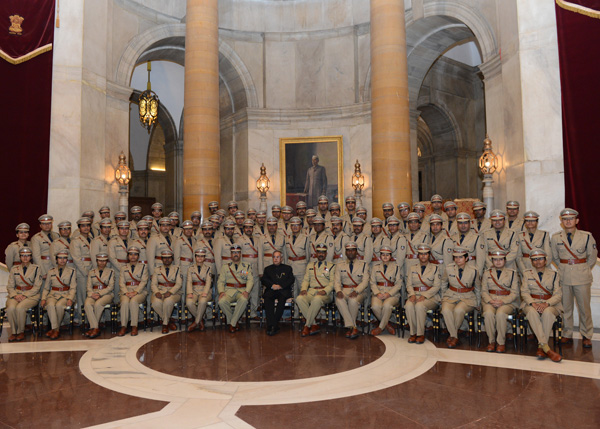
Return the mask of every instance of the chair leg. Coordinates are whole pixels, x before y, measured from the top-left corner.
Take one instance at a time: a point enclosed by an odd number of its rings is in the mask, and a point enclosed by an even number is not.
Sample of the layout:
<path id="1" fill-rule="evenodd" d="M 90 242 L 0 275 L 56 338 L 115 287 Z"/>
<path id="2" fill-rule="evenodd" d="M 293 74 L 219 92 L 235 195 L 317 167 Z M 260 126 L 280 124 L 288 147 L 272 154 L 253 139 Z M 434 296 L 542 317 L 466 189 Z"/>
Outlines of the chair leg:
<path id="1" fill-rule="evenodd" d="M 482 316 L 480 312 L 478 312 L 477 315 L 477 348 L 480 348 L 481 346 L 481 342 L 482 322 Z"/>
<path id="2" fill-rule="evenodd" d="M 469 346 L 473 345 L 472 344 L 474 327 L 474 312 L 470 312 L 469 314 L 468 312 L 468 319 L 469 339 Z"/>
<path id="3" fill-rule="evenodd" d="M 518 315 L 516 311 L 515 311 L 512 316 L 512 320 L 513 338 L 513 346 L 516 352 L 517 348 L 517 333 L 518 335 L 517 328 L 517 323 Z"/>
<path id="4" fill-rule="evenodd" d="M 150 324 L 150 332 L 153 332 L 154 322 L 154 316 L 155 312 L 152 306 L 150 306 L 150 318 L 149 316 Z"/>
<path id="5" fill-rule="evenodd" d="M 558 324 L 558 341 L 559 353 L 562 357 L 562 318 L 559 314 L 556 319 L 556 323 Z"/>
<path id="6" fill-rule="evenodd" d="M 4 321 L 5 313 L 5 308 L 1 308 L 3 309 L 0 309 L 0 335 L 2 334 Z"/>
<path id="7" fill-rule="evenodd" d="M 69 324 L 69 334 L 72 335 L 73 335 L 74 317 L 74 305 L 75 304 L 71 305 L 69 312 L 69 319 L 70 317 Z"/>

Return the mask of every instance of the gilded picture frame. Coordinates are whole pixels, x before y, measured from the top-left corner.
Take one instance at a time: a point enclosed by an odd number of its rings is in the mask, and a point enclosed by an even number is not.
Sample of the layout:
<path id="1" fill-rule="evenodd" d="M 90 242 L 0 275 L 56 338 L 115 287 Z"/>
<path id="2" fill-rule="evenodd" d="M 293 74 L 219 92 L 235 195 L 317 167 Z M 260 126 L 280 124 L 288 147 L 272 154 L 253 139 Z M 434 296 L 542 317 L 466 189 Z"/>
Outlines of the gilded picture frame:
<path id="1" fill-rule="evenodd" d="M 329 203 L 336 202 L 340 203 L 343 212 L 344 204 L 343 157 L 343 136 L 317 136 L 315 137 L 280 138 L 280 158 L 281 206 L 288 205 L 295 208 L 297 201 L 305 201 L 310 209 L 316 206 L 316 201 L 324 190 L 329 199 Z M 313 164 L 313 155 L 318 156 L 317 165 Z M 327 184 L 323 187 L 323 174 L 325 174 Z"/>

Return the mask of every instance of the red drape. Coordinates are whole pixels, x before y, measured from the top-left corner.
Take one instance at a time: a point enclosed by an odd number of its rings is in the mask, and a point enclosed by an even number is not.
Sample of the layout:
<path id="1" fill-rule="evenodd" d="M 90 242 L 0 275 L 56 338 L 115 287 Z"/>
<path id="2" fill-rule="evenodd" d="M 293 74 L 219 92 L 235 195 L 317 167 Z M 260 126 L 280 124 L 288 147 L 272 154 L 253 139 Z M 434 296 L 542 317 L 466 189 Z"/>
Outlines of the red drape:
<path id="1" fill-rule="evenodd" d="M 597 218 L 600 213 L 600 179 L 597 175 L 600 169 L 600 87 L 600 19 L 588 16 L 563 8 L 557 4 L 556 9 L 562 100 L 562 112 L 566 199 L 566 205 L 580 211 L 580 222 L 579 227 L 592 232 L 596 239 L 600 239 L 600 223 Z M 600 0 L 569 0 L 569 2 L 600 11 Z"/>
<path id="2" fill-rule="evenodd" d="M 0 74 L 1 90 L 0 117 L 3 125 L 2 129 L 0 161 L 0 182 L 3 186 L 2 193 L 3 202 L 0 232 L 0 253 L 3 254 L 4 248 L 12 241 L 16 240 L 14 229 L 19 222 L 28 222 L 32 227 L 31 236 L 39 230 L 37 218 L 46 212 L 47 207 L 52 74 L 52 51 L 50 50 L 17 64 L 13 64 L 5 59 L 0 57 Z M 0 5 L 0 49 L 11 58 L 15 59 L 53 42 L 54 32 L 54 0 L 1 0 Z M 11 21 L 9 16 L 22 16 L 21 33 L 10 34 Z"/>

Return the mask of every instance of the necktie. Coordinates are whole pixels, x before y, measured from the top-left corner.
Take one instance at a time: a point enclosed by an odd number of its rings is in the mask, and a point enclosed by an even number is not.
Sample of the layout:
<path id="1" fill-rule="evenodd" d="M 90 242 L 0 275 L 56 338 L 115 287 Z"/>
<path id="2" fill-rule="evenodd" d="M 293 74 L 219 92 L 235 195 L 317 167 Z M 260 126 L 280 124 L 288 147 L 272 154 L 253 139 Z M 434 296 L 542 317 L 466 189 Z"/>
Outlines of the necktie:
<path id="1" fill-rule="evenodd" d="M 530 241 L 533 241 L 534 233 L 529 233 L 530 239 Z"/>
<path id="2" fill-rule="evenodd" d="M 275 245 L 275 236 L 273 235 L 271 235 L 273 245 L 274 243 Z"/>
<path id="3" fill-rule="evenodd" d="M 353 263 L 351 260 L 350 265 L 350 273 L 354 272 L 353 271 Z"/>
<path id="4" fill-rule="evenodd" d="M 252 237 L 249 237 L 249 238 L 251 242 L 253 246 L 254 244 L 254 242 Z"/>
<path id="5" fill-rule="evenodd" d="M 131 272 L 134 272 L 135 266 L 133 263 L 131 266 Z"/>
<path id="6" fill-rule="evenodd" d="M 52 233 L 48 233 L 50 234 L 47 234 L 47 236 L 50 242 L 53 242 Z"/>
<path id="7" fill-rule="evenodd" d="M 454 222 L 449 220 L 448 225 L 448 232 L 451 228 L 452 226 L 452 222 Z"/>
<path id="8" fill-rule="evenodd" d="M 383 273 L 385 274 L 386 273 L 387 265 L 388 264 L 384 264 L 383 267 Z"/>
<path id="9" fill-rule="evenodd" d="M 198 273 L 202 272 L 201 271 L 201 266 L 199 266 L 201 265 L 197 266 Z"/>
<path id="10" fill-rule="evenodd" d="M 465 236 L 466 235 L 462 234 L 461 233 L 460 244 L 462 244 L 465 237 Z"/>
<path id="11" fill-rule="evenodd" d="M 293 238 L 293 244 L 294 246 L 297 236 L 294 235 Z"/>
<path id="12" fill-rule="evenodd" d="M 209 239 L 208 242 L 211 248 L 212 248 L 212 239 Z"/>
<path id="13" fill-rule="evenodd" d="M 414 237 L 414 233 L 411 233 L 411 241 L 412 241 Z"/>
<path id="14" fill-rule="evenodd" d="M 103 271 L 103 270 L 99 270 L 99 276 L 101 279 Z"/>
<path id="15" fill-rule="evenodd" d="M 510 221 L 509 219 L 509 229 L 512 228 L 512 225 L 514 221 Z"/>
<path id="16" fill-rule="evenodd" d="M 538 275 L 541 282 L 543 275 L 543 273 L 542 272 L 538 272 Z"/>
<path id="17" fill-rule="evenodd" d="M 432 236 L 432 240 L 431 243 L 433 244 L 436 238 L 436 236 Z"/>
<path id="18" fill-rule="evenodd" d="M 63 277 L 62 276 L 63 269 L 61 268 L 59 268 L 59 278 Z"/>
<path id="19" fill-rule="evenodd" d="M 264 233 L 264 228 L 265 227 L 261 226 L 261 231 L 263 235 Z"/>
<path id="20" fill-rule="evenodd" d="M 127 249 L 128 246 L 127 241 L 128 240 L 123 240 L 125 249 Z"/>
<path id="21" fill-rule="evenodd" d="M 356 234 L 354 237 L 354 242 L 356 242 L 358 237 Z"/>
<path id="22" fill-rule="evenodd" d="M 193 247 L 192 242 L 191 236 L 190 238 L 189 236 L 188 241 L 190 245 L 190 247 Z"/>
<path id="23" fill-rule="evenodd" d="M 463 269 L 461 268 L 459 268 L 459 279 L 462 279 Z"/>
<path id="24" fill-rule="evenodd" d="M 171 244 L 171 241 L 168 235 L 166 236 L 165 237 L 165 238 L 170 248 Z"/>
<path id="25" fill-rule="evenodd" d="M 23 275 L 25 275 L 27 270 L 27 267 L 25 266 L 23 266 Z"/>
<path id="26" fill-rule="evenodd" d="M 477 224 L 478 225 L 477 229 L 478 231 L 482 228 L 481 227 L 482 222 L 480 221 L 478 221 Z"/>
<path id="27" fill-rule="evenodd" d="M 322 264 L 322 263 L 320 260 L 318 263 L 318 268 L 320 268 Z"/>
<path id="28" fill-rule="evenodd" d="M 167 278 L 169 275 L 169 267 L 167 267 L 165 268 L 166 274 Z"/>
<path id="29" fill-rule="evenodd" d="M 91 245 L 91 241 L 90 237 L 86 237 L 89 245 L 90 243 Z"/>
<path id="30" fill-rule="evenodd" d="M 498 242 L 500 239 L 501 231 L 497 230 L 496 233 Z"/>
<path id="31" fill-rule="evenodd" d="M 500 270 L 496 270 L 497 272 L 497 278 L 500 278 L 502 271 Z"/>
<path id="32" fill-rule="evenodd" d="M 421 268 L 421 275 L 423 275 L 426 267 L 427 266 L 423 265 L 419 268 Z"/>
<path id="33" fill-rule="evenodd" d="M 70 244 L 71 240 L 70 238 L 67 238 L 68 243 Z"/>
<path id="34" fill-rule="evenodd" d="M 567 237 L 568 239 L 569 245 L 572 245 L 572 233 L 567 233 Z"/>

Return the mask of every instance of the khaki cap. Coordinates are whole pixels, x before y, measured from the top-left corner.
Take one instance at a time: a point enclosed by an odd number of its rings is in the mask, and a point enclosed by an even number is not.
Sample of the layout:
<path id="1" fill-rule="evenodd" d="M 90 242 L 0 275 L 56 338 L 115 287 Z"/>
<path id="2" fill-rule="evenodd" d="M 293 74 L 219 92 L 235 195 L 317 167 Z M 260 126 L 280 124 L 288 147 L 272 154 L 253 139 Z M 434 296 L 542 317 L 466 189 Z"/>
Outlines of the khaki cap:
<path id="1" fill-rule="evenodd" d="M 345 244 L 345 248 L 346 250 L 351 249 L 358 249 L 358 245 L 354 241 L 350 241 Z"/>
<path id="2" fill-rule="evenodd" d="M 145 220 L 141 220 L 137 223 L 136 228 L 136 229 L 145 228 L 150 228 L 150 224 L 146 221 Z"/>
<path id="3" fill-rule="evenodd" d="M 87 217 L 82 217 L 77 221 L 77 225 L 79 226 L 84 225 L 91 225 L 91 219 Z"/>
<path id="4" fill-rule="evenodd" d="M 108 254 L 103 252 L 102 253 L 98 253 L 96 256 L 96 260 L 99 261 L 107 261 L 108 259 Z"/>
<path id="5" fill-rule="evenodd" d="M 337 216 L 334 216 L 330 218 L 330 223 L 333 224 L 333 223 L 340 224 L 343 222 L 343 219 Z"/>
<path id="6" fill-rule="evenodd" d="M 402 202 L 397 205 L 398 210 L 410 209 L 410 204 L 406 202 Z"/>
<path id="7" fill-rule="evenodd" d="M 287 205 L 285 206 L 281 209 L 282 213 L 293 213 L 293 208 L 290 206 Z"/>
<path id="8" fill-rule="evenodd" d="M 210 208 L 214 207 L 218 207 L 219 203 L 216 201 L 212 201 L 208 203 L 208 207 Z"/>
<path id="9" fill-rule="evenodd" d="M 352 224 L 355 225 L 363 225 L 365 224 L 365 220 L 359 217 L 355 216 L 352 220 Z"/>
<path id="10" fill-rule="evenodd" d="M 340 204 L 336 202 L 333 202 L 329 204 L 329 210 L 341 209 L 341 205 Z"/>
<path id="11" fill-rule="evenodd" d="M 196 249 L 194 253 L 197 256 L 206 256 L 207 252 L 205 248 L 198 248 L 200 249 Z"/>
<path id="12" fill-rule="evenodd" d="M 99 223 L 100 227 L 112 227 L 112 220 L 109 218 L 103 218 Z"/>
<path id="13" fill-rule="evenodd" d="M 192 221 L 190 220 L 186 220 L 182 223 L 181 228 L 184 229 L 193 229 L 194 225 Z"/>
<path id="14" fill-rule="evenodd" d="M 69 252 L 67 249 L 61 249 L 63 250 L 59 250 L 56 254 L 55 257 L 66 257 L 68 258 L 70 253 Z"/>
<path id="15" fill-rule="evenodd" d="M 382 246 L 379 251 L 380 253 L 384 253 L 391 254 L 392 253 L 392 249 L 388 246 Z"/>
<path id="16" fill-rule="evenodd" d="M 161 258 L 169 257 L 173 257 L 174 254 L 173 251 L 167 249 L 162 251 L 161 252 Z"/>
<path id="17" fill-rule="evenodd" d="M 539 220 L 540 215 L 537 212 L 533 211 L 527 211 L 524 215 L 524 219 L 527 220 Z"/>
<path id="18" fill-rule="evenodd" d="M 327 202 L 328 204 L 329 200 L 328 197 L 324 195 L 320 195 L 318 199 L 318 203 L 325 202 Z"/>
<path id="19" fill-rule="evenodd" d="M 387 218 L 387 222 L 388 226 L 391 225 L 398 225 L 400 224 L 400 220 L 395 216 L 393 215 Z"/>
<path id="20" fill-rule="evenodd" d="M 302 223 L 301 219 L 298 217 L 292 217 L 290 220 L 290 224 L 295 225 L 301 225 Z"/>
<path id="21" fill-rule="evenodd" d="M 381 226 L 383 225 L 383 221 L 380 219 L 376 217 L 375 217 L 371 219 L 370 224 L 372 227 L 375 226 Z"/>
<path id="22" fill-rule="evenodd" d="M 133 213 L 141 213 L 142 211 L 142 210 L 140 206 L 133 206 L 132 208 L 131 206 L 130 212 Z"/>
<path id="23" fill-rule="evenodd" d="M 254 220 L 250 219 L 246 219 L 245 221 L 244 219 L 243 225 L 244 227 L 248 226 L 253 227 L 254 225 Z"/>
<path id="24" fill-rule="evenodd" d="M 238 207 L 238 203 L 235 201 L 230 201 L 228 204 L 228 208 L 237 207 Z"/>
<path id="25" fill-rule="evenodd" d="M 502 211 L 497 209 L 495 210 L 493 210 L 490 215 L 490 219 L 495 220 L 505 219 L 506 218 L 506 214 Z"/>
<path id="26" fill-rule="evenodd" d="M 303 208 L 307 208 L 307 206 L 306 202 L 302 201 L 298 201 L 296 205 L 296 209 Z"/>
<path id="27" fill-rule="evenodd" d="M 201 218 L 202 216 L 200 211 L 193 211 L 190 216 L 190 218 L 192 218 L 196 217 Z"/>
<path id="28" fill-rule="evenodd" d="M 462 212 L 457 214 L 457 221 L 459 222 L 463 221 L 462 222 L 468 221 L 469 223 L 471 219 L 471 217 L 468 213 Z"/>
<path id="29" fill-rule="evenodd" d="M 455 202 L 453 201 L 448 201 L 443 204 L 444 209 L 446 209 L 452 207 L 457 208 L 457 206 Z"/>
<path id="30" fill-rule="evenodd" d="M 530 259 L 532 259 L 536 257 L 542 257 L 546 258 L 547 256 L 546 252 L 544 250 L 540 249 L 534 249 L 530 254 Z"/>
<path id="31" fill-rule="evenodd" d="M 506 258 L 507 253 L 505 250 L 499 249 L 497 249 L 490 252 L 489 253 L 491 258 L 494 259 L 502 258 Z"/>
<path id="32" fill-rule="evenodd" d="M 441 216 L 437 214 L 433 213 L 429 218 L 429 223 L 443 223 L 443 220 Z"/>
<path id="33" fill-rule="evenodd" d="M 315 247 L 315 249 L 317 252 L 322 251 L 327 251 L 327 247 L 325 243 L 318 243 Z"/>
<path id="34" fill-rule="evenodd" d="M 518 201 L 514 201 L 514 200 L 512 201 L 508 201 L 506 204 L 506 208 L 518 208 L 520 207 L 520 203 Z"/>
<path id="35" fill-rule="evenodd" d="M 468 254 L 468 250 L 466 248 L 458 246 L 455 246 L 453 249 L 453 256 L 461 256 L 466 255 Z"/>
<path id="36" fill-rule="evenodd" d="M 139 254 L 140 252 L 140 251 L 139 247 L 135 246 L 131 246 L 127 249 L 127 253 L 134 253 Z"/>
<path id="37" fill-rule="evenodd" d="M 430 253 L 431 251 L 431 246 L 430 246 L 427 244 L 419 244 L 417 248 L 417 253 Z"/>
<path id="38" fill-rule="evenodd" d="M 71 222 L 69 221 L 63 221 L 58 224 L 58 228 L 61 229 L 71 228 L 72 226 Z"/>
<path id="39" fill-rule="evenodd" d="M 345 199 L 346 204 L 348 202 L 356 202 L 356 198 L 353 196 L 349 196 L 345 197 Z"/>
<path id="40" fill-rule="evenodd" d="M 32 255 L 32 250 L 28 247 L 22 247 L 19 251 L 19 255 L 22 255 L 27 254 Z"/>
<path id="41" fill-rule="evenodd" d="M 579 215 L 578 211 L 575 210 L 570 208 L 566 208 L 560 211 L 560 218 L 567 218 L 576 217 Z"/>
<path id="42" fill-rule="evenodd" d="M 107 206 L 103 206 L 99 209 L 99 213 L 103 213 L 110 212 L 110 207 Z"/>
<path id="43" fill-rule="evenodd" d="M 53 218 L 52 216 L 48 214 L 44 214 L 38 218 L 39 223 L 49 223 L 53 222 Z"/>
<path id="44" fill-rule="evenodd" d="M 443 200 L 442 196 L 438 194 L 436 194 L 431 197 L 430 202 L 442 202 Z"/>
<path id="45" fill-rule="evenodd" d="M 25 223 L 20 223 L 15 229 L 16 232 L 21 231 L 25 231 L 29 232 L 30 231 L 30 227 L 29 224 Z"/>
<path id="46" fill-rule="evenodd" d="M 241 246 L 238 244 L 236 243 L 231 245 L 230 250 L 232 252 L 241 252 Z"/>
<path id="47" fill-rule="evenodd" d="M 412 212 L 407 215 L 407 222 L 414 221 L 412 220 L 420 221 L 421 218 L 420 217 L 417 213 Z"/>
<path id="48" fill-rule="evenodd" d="M 162 211 L 163 209 L 163 205 L 161 203 L 157 202 L 153 204 L 152 203 L 151 210 L 153 210 L 158 209 Z"/>
<path id="49" fill-rule="evenodd" d="M 385 210 L 392 210 L 394 209 L 394 205 L 390 202 L 387 202 L 382 204 L 382 209 Z"/>
<path id="50" fill-rule="evenodd" d="M 158 222 L 159 225 L 163 225 L 163 224 L 167 225 L 171 225 L 171 223 L 170 218 L 166 217 L 162 217 Z"/>
<path id="51" fill-rule="evenodd" d="M 320 216 L 316 216 L 313 220 L 313 223 L 316 224 L 323 224 L 325 223 L 325 219 L 324 218 Z"/>
<path id="52" fill-rule="evenodd" d="M 117 228 L 125 228 L 129 229 L 130 227 L 130 223 L 127 221 L 119 221 L 117 225 Z"/>

